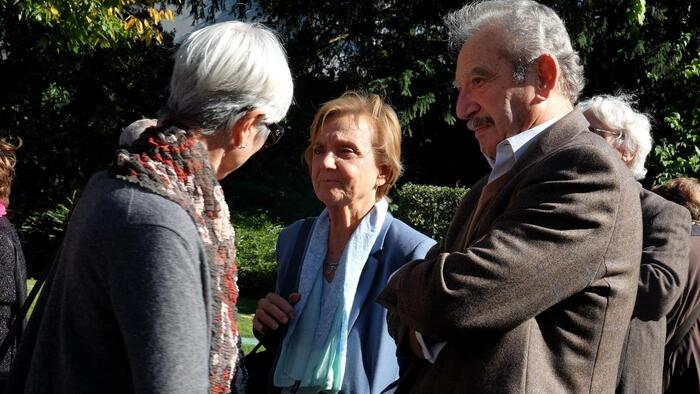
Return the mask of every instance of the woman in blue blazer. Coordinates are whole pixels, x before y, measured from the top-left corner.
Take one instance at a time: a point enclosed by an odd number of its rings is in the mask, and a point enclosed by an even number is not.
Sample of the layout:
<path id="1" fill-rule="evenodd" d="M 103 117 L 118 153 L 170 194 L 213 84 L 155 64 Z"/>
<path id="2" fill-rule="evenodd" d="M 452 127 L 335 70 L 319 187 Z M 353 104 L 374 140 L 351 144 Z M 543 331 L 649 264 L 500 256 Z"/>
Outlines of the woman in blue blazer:
<path id="1" fill-rule="evenodd" d="M 312 393 L 380 393 L 398 378 L 401 363 L 397 360 L 395 343 L 388 333 L 386 310 L 374 301 L 392 273 L 409 261 L 423 257 L 435 241 L 413 229 L 390 214 L 385 196 L 401 173 L 400 153 L 401 131 L 395 112 L 378 96 L 350 92 L 325 104 L 316 115 L 311 127 L 310 144 L 305 153 L 316 195 L 327 207 L 317 218 L 297 221 L 281 232 L 277 245 L 278 272 L 276 290 L 259 301 L 253 324 L 258 338 L 276 354 L 269 383 L 283 392 Z"/>

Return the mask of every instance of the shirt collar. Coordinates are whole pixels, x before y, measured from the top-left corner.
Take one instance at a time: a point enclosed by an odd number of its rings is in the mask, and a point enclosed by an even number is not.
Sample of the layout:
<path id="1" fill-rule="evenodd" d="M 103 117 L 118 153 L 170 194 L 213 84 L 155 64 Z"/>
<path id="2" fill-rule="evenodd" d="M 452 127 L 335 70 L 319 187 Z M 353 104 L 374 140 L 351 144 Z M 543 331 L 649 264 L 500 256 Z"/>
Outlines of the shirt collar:
<path id="1" fill-rule="evenodd" d="M 563 115 L 549 120 L 534 127 L 519 133 L 500 142 L 497 146 L 496 159 L 485 156 L 492 168 L 488 183 L 504 174 L 510 170 L 518 159 L 522 156 L 528 146 L 547 128 L 563 117 Z"/>

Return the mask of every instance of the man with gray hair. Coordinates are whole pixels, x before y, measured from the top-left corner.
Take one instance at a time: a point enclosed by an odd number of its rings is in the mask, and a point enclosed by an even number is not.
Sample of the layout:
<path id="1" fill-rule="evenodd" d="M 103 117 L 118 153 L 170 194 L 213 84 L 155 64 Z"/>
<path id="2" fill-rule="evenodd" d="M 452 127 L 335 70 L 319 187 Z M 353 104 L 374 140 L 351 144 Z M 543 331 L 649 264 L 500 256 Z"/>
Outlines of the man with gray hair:
<path id="1" fill-rule="evenodd" d="M 684 287 L 688 273 L 690 214 L 685 208 L 643 188 L 639 183 L 639 191 L 643 223 L 643 244 L 636 302 L 622 354 L 619 373 L 618 393 L 661 393 L 662 389 L 667 316 L 673 308 Z M 624 95 L 600 95 L 584 101 L 577 106 L 590 123 L 590 131 L 599 135 L 614 148 L 614 153 L 630 170 L 636 179 L 641 180 L 646 174 L 645 161 L 652 148 L 651 125 L 646 115 L 633 109 L 631 97 Z"/>
<path id="2" fill-rule="evenodd" d="M 462 201 L 442 242 L 428 253 L 425 259 L 410 263 L 396 273 L 378 299 L 388 309 L 391 331 L 398 344 L 398 357 L 412 361 L 411 368 L 403 371 L 396 392 L 431 393 L 545 393 L 614 392 L 620 355 L 633 308 L 641 251 L 641 217 L 638 190 L 633 177 L 604 141 L 588 131 L 588 121 L 573 106 L 584 84 L 583 71 L 562 20 L 550 8 L 529 0 L 497 0 L 472 3 L 446 17 L 452 45 L 459 50 L 454 83 L 459 92 L 456 107 L 457 116 L 472 130 L 493 171 L 473 186 Z"/>

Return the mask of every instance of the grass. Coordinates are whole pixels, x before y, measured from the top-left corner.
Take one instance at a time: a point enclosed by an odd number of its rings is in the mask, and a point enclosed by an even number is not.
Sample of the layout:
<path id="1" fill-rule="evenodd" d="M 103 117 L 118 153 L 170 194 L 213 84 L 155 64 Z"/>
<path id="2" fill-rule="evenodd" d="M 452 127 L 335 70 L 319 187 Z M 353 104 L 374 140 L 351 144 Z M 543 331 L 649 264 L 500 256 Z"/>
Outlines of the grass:
<path id="1" fill-rule="evenodd" d="M 246 338 L 254 339 L 252 328 L 252 322 L 255 312 L 257 301 L 257 299 L 252 298 L 240 297 L 237 304 L 238 310 L 238 324 L 239 334 L 243 339 L 242 347 L 244 354 L 250 353 L 255 346 L 257 341 L 246 340 Z"/>
<path id="2" fill-rule="evenodd" d="M 33 311 L 35 305 L 40 295 L 41 294 L 37 294 L 36 298 L 33 300 L 32 304 L 27 312 L 25 319 L 25 321 L 27 321 L 31 315 Z M 28 279 L 27 282 L 27 295 L 29 295 L 37 280 L 33 279 Z"/>

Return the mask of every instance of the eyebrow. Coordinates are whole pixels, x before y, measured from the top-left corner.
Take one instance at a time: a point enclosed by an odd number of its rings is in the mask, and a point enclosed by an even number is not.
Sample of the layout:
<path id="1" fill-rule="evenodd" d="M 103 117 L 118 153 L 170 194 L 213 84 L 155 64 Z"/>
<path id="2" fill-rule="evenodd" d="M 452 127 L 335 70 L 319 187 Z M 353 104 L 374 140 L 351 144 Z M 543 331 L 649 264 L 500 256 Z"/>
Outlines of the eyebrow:
<path id="1" fill-rule="evenodd" d="M 476 66 L 464 75 L 468 77 L 475 75 L 484 77 L 490 80 L 495 78 L 497 75 L 491 71 L 481 66 Z M 459 89 L 459 83 L 456 78 L 453 82 L 453 87 Z"/>
<path id="2" fill-rule="evenodd" d="M 487 69 L 483 67 L 477 66 L 472 69 L 470 75 L 477 75 L 487 77 L 487 78 L 491 78 L 495 76 L 495 73 L 494 73 Z"/>

